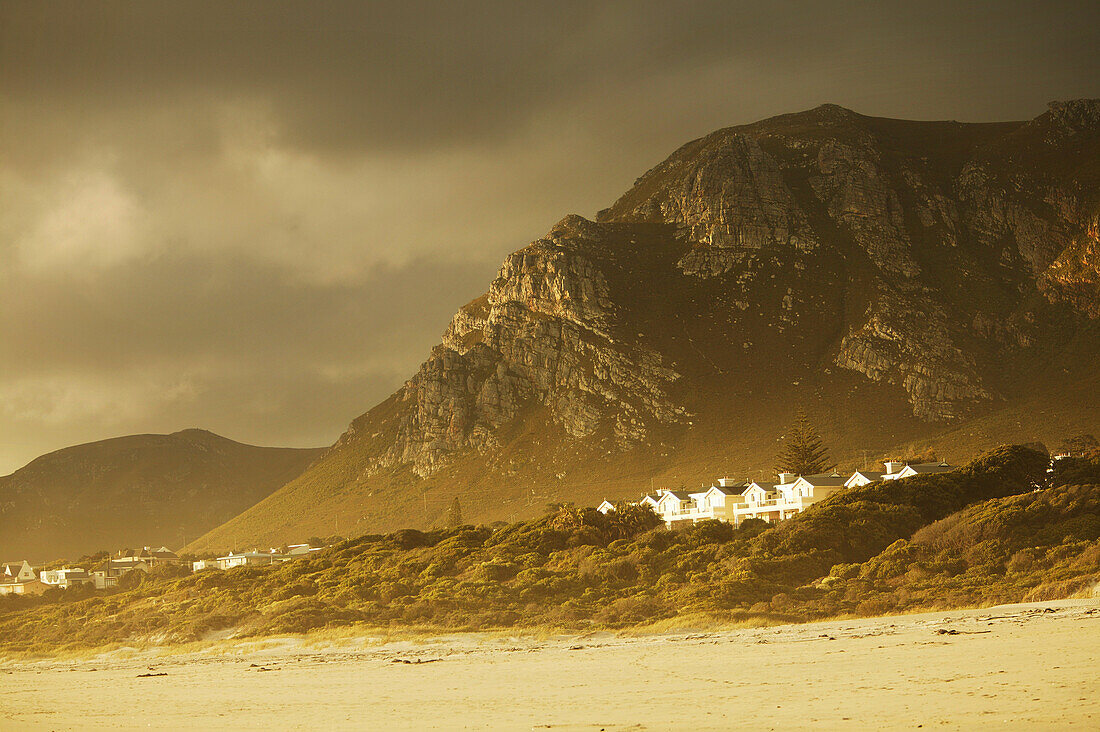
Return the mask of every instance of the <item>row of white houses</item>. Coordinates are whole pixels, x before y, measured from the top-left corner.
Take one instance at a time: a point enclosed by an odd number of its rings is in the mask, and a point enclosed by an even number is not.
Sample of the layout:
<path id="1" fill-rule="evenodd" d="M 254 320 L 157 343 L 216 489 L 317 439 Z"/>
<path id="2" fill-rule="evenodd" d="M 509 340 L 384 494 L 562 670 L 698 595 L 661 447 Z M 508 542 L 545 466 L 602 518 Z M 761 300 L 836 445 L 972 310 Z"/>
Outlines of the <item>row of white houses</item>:
<path id="1" fill-rule="evenodd" d="M 40 594 L 52 586 L 65 589 L 81 585 L 91 585 L 98 590 L 116 587 L 120 578 L 128 572 L 136 570 L 148 573 L 154 567 L 167 564 L 179 565 L 183 562 L 175 553 L 165 547 L 154 549 L 146 547 L 137 552 L 122 552 L 105 560 L 95 569 L 68 566 L 54 569 L 36 568 L 26 561 L 0 564 L 0 595 L 16 594 L 21 595 Z M 306 544 L 290 545 L 283 551 L 272 549 L 268 551 L 254 550 L 243 552 L 231 552 L 226 556 L 192 562 L 190 567 L 193 572 L 208 569 L 228 569 L 240 566 L 266 566 L 302 557 L 323 550 Z"/>
<path id="2" fill-rule="evenodd" d="M 709 488 L 695 492 L 661 489 L 655 494 L 647 495 L 636 503 L 650 506 L 665 522 L 669 528 L 705 520 L 716 519 L 738 525 L 750 518 L 773 522 L 784 520 L 804 510 L 809 506 L 843 489 L 866 485 L 873 482 L 899 480 L 915 475 L 947 472 L 955 468 L 945 462 L 909 464 L 898 461 L 884 462 L 884 471 L 857 471 L 848 477 L 836 472 L 802 476 L 791 473 L 779 473 L 777 482 L 739 481 L 721 477 Z M 606 500 L 597 508 L 604 513 L 614 511 L 616 505 Z"/>

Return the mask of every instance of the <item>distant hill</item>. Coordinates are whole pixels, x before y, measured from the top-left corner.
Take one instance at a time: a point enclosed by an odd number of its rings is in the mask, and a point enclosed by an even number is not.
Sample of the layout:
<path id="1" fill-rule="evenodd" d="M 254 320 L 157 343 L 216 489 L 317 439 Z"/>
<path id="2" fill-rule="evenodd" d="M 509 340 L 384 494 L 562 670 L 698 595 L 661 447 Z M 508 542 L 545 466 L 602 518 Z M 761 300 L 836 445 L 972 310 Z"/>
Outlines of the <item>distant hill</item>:
<path id="1" fill-rule="evenodd" d="M 550 503 L 636 496 L 653 487 L 695 486 L 718 475 L 761 477 L 773 467 L 781 436 L 798 409 L 805 409 L 844 469 L 899 452 L 930 450 L 958 464 L 999 442 L 1057 442 L 1074 433 L 1100 431 L 1100 99 L 1059 102 L 1033 120 L 982 124 L 875 119 L 831 104 L 720 131 L 688 143 L 647 173 L 595 221 L 568 215 L 542 238 L 508 256 L 486 294 L 460 309 L 417 373 L 395 394 L 357 419 L 331 450 L 300 477 L 192 546 L 223 549 L 241 536 L 271 543 L 309 534 L 348 534 L 438 525 L 456 497 L 467 521 L 507 520 L 537 515 Z"/>
<path id="2" fill-rule="evenodd" d="M 257 447 L 238 443 L 204 430 L 192 429 L 165 435 L 134 435 L 74 446 L 43 455 L 9 476 L 0 477 L 0 558 L 40 561 L 75 557 L 100 550 L 163 544 L 176 548 L 243 511 L 301 473 L 324 450 Z"/>

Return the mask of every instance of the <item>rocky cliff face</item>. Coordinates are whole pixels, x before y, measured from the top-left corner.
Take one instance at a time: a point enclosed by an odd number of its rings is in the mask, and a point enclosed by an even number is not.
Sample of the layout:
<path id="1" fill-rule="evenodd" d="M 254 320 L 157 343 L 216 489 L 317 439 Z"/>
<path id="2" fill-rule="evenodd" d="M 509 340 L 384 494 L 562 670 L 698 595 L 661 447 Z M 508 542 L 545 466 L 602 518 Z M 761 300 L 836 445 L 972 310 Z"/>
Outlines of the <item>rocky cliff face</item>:
<path id="1" fill-rule="evenodd" d="M 1019 363 L 1056 350 L 1100 315 L 1098 220 L 1100 189 L 1100 101 L 1059 102 L 1033 121 L 990 124 L 913 122 L 865 117 L 833 105 L 721 131 L 684 145 L 593 221 L 570 215 L 535 242 L 509 256 L 485 295 L 462 308 L 417 374 L 387 402 L 356 420 L 331 453 L 347 470 L 344 484 L 369 488 L 372 476 L 408 469 L 422 480 L 461 463 L 477 474 L 509 478 L 526 466 L 543 478 L 628 453 L 643 464 L 678 440 L 719 430 L 773 431 L 783 418 L 772 405 L 803 384 L 834 413 L 873 414 L 851 394 L 861 381 L 876 389 L 875 408 L 894 403 L 930 430 L 1012 401 L 1019 394 Z M 733 414 L 761 414 L 756 425 L 738 426 Z M 310 490 L 309 472 L 290 489 Z"/>
<path id="2" fill-rule="evenodd" d="M 572 215 L 555 226 L 547 236 L 508 257 L 486 295 L 462 308 L 453 318 L 441 343 L 397 396 L 403 410 L 395 431 L 368 470 L 409 463 L 417 475 L 428 476 L 453 453 L 469 448 L 485 454 L 500 446 L 496 433 L 518 417 L 524 407 L 535 403 L 545 408 L 553 423 L 574 439 L 590 438 L 603 428 L 618 446 L 644 439 L 646 424 L 670 424 L 682 420 L 686 411 L 669 397 L 668 388 L 680 376 L 653 348 L 614 337 L 618 314 L 605 273 L 605 236 L 597 224 Z"/>

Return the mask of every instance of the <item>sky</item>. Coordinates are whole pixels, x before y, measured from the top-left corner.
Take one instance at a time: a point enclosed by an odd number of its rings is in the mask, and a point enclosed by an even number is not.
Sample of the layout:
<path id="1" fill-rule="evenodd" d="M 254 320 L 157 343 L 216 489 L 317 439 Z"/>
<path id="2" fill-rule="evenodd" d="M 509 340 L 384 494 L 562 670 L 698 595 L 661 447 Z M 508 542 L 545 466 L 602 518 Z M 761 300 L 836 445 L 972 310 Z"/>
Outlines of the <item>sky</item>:
<path id="1" fill-rule="evenodd" d="M 679 145 L 716 129 L 831 102 L 877 116 L 984 121 L 1032 118 L 1051 100 L 1100 96 L 1100 3 L 1088 2 L 591 2 L 164 2 L 0 2 L 0 475 L 63 446 L 128 434 L 202 427 L 254 445 L 330 445 L 349 423 L 413 376 L 457 308 L 484 292 L 506 254 L 541 236 L 568 212 L 592 217 Z"/>

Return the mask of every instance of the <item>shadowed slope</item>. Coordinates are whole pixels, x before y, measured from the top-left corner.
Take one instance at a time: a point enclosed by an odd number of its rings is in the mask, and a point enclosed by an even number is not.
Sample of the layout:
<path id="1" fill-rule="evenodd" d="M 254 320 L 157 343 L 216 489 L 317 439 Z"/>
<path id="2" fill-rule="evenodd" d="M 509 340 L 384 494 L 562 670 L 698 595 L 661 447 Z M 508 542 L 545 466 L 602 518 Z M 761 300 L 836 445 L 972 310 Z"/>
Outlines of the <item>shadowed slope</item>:
<path id="1" fill-rule="evenodd" d="M 203 430 L 187 430 L 167 435 L 135 435 L 80 445 L 43 455 L 9 476 L 0 478 L 0 553 L 9 559 L 25 557 L 37 561 L 76 557 L 90 552 L 148 545 L 175 547 L 231 518 L 301 473 L 324 450 L 256 447 L 235 442 Z"/>

